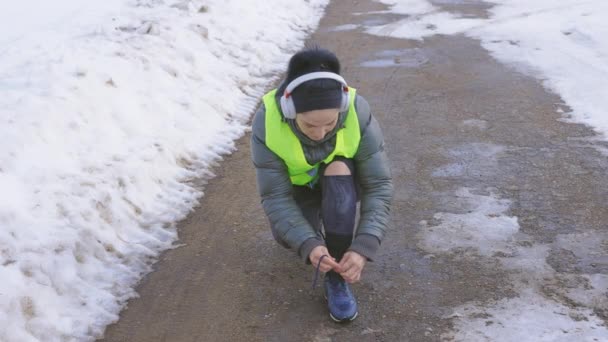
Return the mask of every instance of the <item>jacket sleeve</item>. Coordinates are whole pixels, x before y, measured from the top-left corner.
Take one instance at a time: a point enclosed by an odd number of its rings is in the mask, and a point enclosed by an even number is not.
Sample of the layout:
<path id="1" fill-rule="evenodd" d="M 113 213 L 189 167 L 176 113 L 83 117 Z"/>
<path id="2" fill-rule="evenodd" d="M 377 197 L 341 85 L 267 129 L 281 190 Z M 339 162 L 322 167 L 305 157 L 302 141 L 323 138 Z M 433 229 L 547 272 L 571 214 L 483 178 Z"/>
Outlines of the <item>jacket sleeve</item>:
<path id="1" fill-rule="evenodd" d="M 360 218 L 355 238 L 350 248 L 372 260 L 385 236 L 390 219 L 390 210 L 393 194 L 393 186 L 389 162 L 384 147 L 384 138 L 379 124 L 376 119 L 372 116 L 369 105 L 363 97 L 358 96 L 356 103 L 362 134 L 359 148 L 355 156 L 356 176 L 361 191 L 360 196 L 361 201 Z"/>
<path id="2" fill-rule="evenodd" d="M 261 198 L 262 205 L 271 225 L 278 237 L 289 245 L 307 263 L 310 252 L 315 246 L 324 245 L 324 241 L 316 234 L 313 228 L 304 217 L 293 197 L 292 191 L 293 187 L 287 171 L 287 167 L 282 160 L 265 145 L 265 110 L 263 103 L 255 115 L 252 126 L 251 147 L 252 159 L 256 170 L 257 188 Z"/>

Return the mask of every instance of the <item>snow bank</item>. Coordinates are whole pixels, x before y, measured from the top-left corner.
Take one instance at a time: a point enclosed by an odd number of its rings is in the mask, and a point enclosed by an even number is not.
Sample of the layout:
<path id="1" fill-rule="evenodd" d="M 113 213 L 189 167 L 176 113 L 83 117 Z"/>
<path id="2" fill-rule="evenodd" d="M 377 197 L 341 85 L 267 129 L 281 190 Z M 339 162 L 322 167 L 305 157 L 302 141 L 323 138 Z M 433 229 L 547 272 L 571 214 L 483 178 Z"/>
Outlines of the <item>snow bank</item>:
<path id="1" fill-rule="evenodd" d="M 244 134 L 247 120 L 263 91 L 285 66 L 289 56 L 300 47 L 308 32 L 316 26 L 328 0 L 267 1 L 255 2 L 212 0 L 115 0 L 91 2 L 60 0 L 49 2 L 0 2 L 0 64 L 0 189 L 0 341 L 42 341 L 91 340 L 101 335 L 106 325 L 114 321 L 127 300 L 137 294 L 132 289 L 160 251 L 171 247 L 176 238 L 175 222 L 185 217 L 203 193 L 188 181 L 208 175 L 208 165 L 234 149 L 233 140 Z"/>

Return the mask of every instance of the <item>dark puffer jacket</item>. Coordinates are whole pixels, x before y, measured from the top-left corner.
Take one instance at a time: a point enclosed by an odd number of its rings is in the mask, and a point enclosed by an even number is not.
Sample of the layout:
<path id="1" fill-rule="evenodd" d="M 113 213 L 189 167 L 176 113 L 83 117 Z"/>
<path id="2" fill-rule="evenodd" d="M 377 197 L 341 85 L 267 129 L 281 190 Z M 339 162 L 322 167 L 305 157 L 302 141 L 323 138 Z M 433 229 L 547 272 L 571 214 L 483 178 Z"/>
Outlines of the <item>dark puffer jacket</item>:
<path id="1" fill-rule="evenodd" d="M 367 101 L 358 94 L 355 103 L 361 134 L 361 140 L 357 153 L 354 158 L 356 171 L 356 181 L 361 189 L 360 198 L 361 202 L 360 217 L 354 240 L 350 249 L 372 260 L 386 232 L 389 219 L 393 188 L 388 159 L 384 150 L 383 134 L 378 123 L 372 115 Z M 313 228 L 303 216 L 292 195 L 293 186 L 290 180 L 285 163 L 265 145 L 265 108 L 263 103 L 256 113 L 253 122 L 251 143 L 252 159 L 256 169 L 258 189 L 266 215 L 284 241 L 306 261 L 313 248 L 324 244 L 323 240 L 316 234 Z M 287 120 L 302 144 L 305 156 L 309 164 L 313 165 L 325 159 L 334 149 L 336 132 L 343 125 L 347 112 L 340 114 L 336 128 L 321 141 L 313 141 L 300 132 L 293 120 Z"/>

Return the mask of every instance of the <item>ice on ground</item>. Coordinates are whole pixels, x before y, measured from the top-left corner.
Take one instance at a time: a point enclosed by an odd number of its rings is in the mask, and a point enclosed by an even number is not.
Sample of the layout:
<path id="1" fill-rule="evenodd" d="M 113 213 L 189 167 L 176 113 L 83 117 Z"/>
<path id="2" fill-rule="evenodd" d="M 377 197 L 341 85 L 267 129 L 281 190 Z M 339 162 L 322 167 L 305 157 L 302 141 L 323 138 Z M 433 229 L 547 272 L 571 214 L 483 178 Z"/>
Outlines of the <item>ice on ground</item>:
<path id="1" fill-rule="evenodd" d="M 381 51 L 375 54 L 376 59 L 365 61 L 360 64 L 362 67 L 409 67 L 411 68 L 418 67 L 427 63 L 428 59 L 422 50 L 415 48 L 413 49 L 389 50 Z"/>
<path id="2" fill-rule="evenodd" d="M 436 213 L 433 218 L 441 223 L 439 225 L 423 227 L 418 236 L 420 240 L 419 246 L 425 250 L 432 253 L 468 250 L 483 256 L 491 256 L 498 252 L 508 253 L 512 252 L 508 247 L 513 237 L 519 230 L 517 218 L 506 215 L 505 212 L 509 209 L 510 201 L 498 198 L 493 194 L 488 196 L 472 194 L 468 188 L 461 188 L 455 192 L 454 197 L 462 206 L 464 213 Z"/>
<path id="3" fill-rule="evenodd" d="M 474 128 L 479 130 L 482 131 L 486 130 L 488 126 L 488 122 L 486 120 L 472 119 L 468 119 L 461 122 L 460 126 L 464 128 Z"/>
<path id="4" fill-rule="evenodd" d="M 598 267 L 604 266 L 608 266 L 608 233 L 596 231 L 588 231 L 584 232 L 558 235 L 554 245 L 557 247 L 571 250 L 579 260 L 588 265 L 594 262 L 599 263 Z"/>
<path id="5" fill-rule="evenodd" d="M 433 177 L 477 177 L 482 174 L 490 173 L 495 171 L 498 165 L 498 158 L 505 150 L 504 146 L 486 143 L 470 143 L 454 147 L 447 151 L 446 155 L 455 161 L 442 166 L 434 170 L 432 174 Z"/>
<path id="6" fill-rule="evenodd" d="M 404 19 L 392 23 L 367 27 L 367 33 L 419 40 L 438 34 L 464 34 L 481 40 L 483 47 L 499 60 L 541 80 L 546 88 L 560 95 L 572 110 L 570 114 L 575 120 L 589 125 L 605 136 L 608 132 L 608 86 L 608 34 L 608 2 L 601 0 L 580 1 L 574 0 L 555 1 L 551 0 L 526 1 L 522 0 L 509 0 L 491 1 L 494 7 L 489 10 L 491 18 L 485 19 L 464 18 L 456 14 L 443 11 L 426 0 L 378 0 L 390 6 L 392 12 L 407 15 Z"/>
<path id="7" fill-rule="evenodd" d="M 342 25 L 336 26 L 330 29 L 330 31 L 335 32 L 339 32 L 357 30 L 355 29 L 359 28 L 359 25 L 353 24 L 344 24 L 346 25 Z"/>
<path id="8" fill-rule="evenodd" d="M 534 244 L 526 234 L 520 232 L 516 217 L 508 216 L 510 201 L 500 198 L 488 189 L 489 195 L 479 195 L 466 188 L 460 188 L 449 197 L 455 212 L 435 214 L 433 218 L 438 223 L 432 224 L 422 221 L 418 236 L 420 248 L 435 255 L 447 254 L 461 257 L 488 258 L 489 264 L 501 266 L 508 281 L 505 285 L 516 293 L 515 297 L 483 302 L 471 302 L 455 308 L 446 318 L 454 320 L 454 330 L 442 336 L 445 340 L 468 341 L 602 341 L 608 339 L 608 331 L 604 321 L 608 312 L 608 275 L 597 273 L 589 273 L 589 268 L 555 269 L 549 262 L 553 250 L 566 250 L 584 264 L 602 263 L 605 258 L 608 239 L 606 234 L 601 232 L 589 232 L 558 235 L 553 243 Z M 570 267 L 573 261 L 566 258 Z"/>
<path id="9" fill-rule="evenodd" d="M 443 340 L 449 340 L 473 342 L 481 341 L 510 342 L 532 341 L 537 342 L 605 341 L 608 333 L 603 321 L 596 316 L 590 309 L 582 308 L 573 308 L 540 296 L 531 290 L 523 290 L 518 297 L 499 300 L 494 303 L 473 303 L 457 308 L 451 317 L 456 317 L 454 331 L 441 336 Z"/>
<path id="10" fill-rule="evenodd" d="M 445 12 L 432 12 L 424 15 L 409 17 L 396 22 L 378 26 L 369 27 L 366 31 L 371 34 L 411 39 L 421 40 L 426 36 L 437 34 L 454 34 L 461 33 L 478 25 L 478 19 L 470 19 L 458 18 L 456 15 Z M 442 23 L 442 25 L 437 25 L 437 23 Z"/>
<path id="11" fill-rule="evenodd" d="M 603 319 L 608 319 L 608 275 L 602 274 L 586 274 L 564 273 L 554 273 L 552 277 L 548 277 L 542 281 L 540 289 L 542 294 L 548 298 L 552 298 L 557 301 L 563 302 L 573 307 L 585 307 L 593 310 L 595 314 L 601 315 Z"/>
<path id="12" fill-rule="evenodd" d="M 426 1 L 414 0 L 380 0 L 379 2 L 383 3 L 390 6 L 390 12 L 406 14 L 410 15 L 425 14 L 435 10 L 435 7 Z"/>
<path id="13" fill-rule="evenodd" d="M 543 285 L 543 289 L 546 293 L 564 298 L 575 304 L 592 308 L 608 317 L 608 232 L 589 231 L 580 233 L 560 234 L 550 246 L 552 251 L 569 253 L 568 265 L 562 265 L 557 262 L 548 261 L 556 271 L 556 275 L 553 280 L 547 282 Z"/>

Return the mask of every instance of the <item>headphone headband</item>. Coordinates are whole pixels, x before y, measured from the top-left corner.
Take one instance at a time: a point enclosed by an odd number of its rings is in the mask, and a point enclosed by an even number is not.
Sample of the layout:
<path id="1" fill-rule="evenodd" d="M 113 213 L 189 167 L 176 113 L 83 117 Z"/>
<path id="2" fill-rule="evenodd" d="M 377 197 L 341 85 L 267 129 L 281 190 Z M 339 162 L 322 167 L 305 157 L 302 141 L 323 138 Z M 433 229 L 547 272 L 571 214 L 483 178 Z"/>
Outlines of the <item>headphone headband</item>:
<path id="1" fill-rule="evenodd" d="M 347 87 L 346 81 L 340 75 L 330 72 L 311 72 L 313 73 L 308 73 L 298 77 L 289 83 L 285 90 L 285 95 L 290 96 L 293 90 L 300 85 L 308 81 L 316 79 L 332 79 L 340 82 L 343 86 Z"/>
<path id="2" fill-rule="evenodd" d="M 331 79 L 339 82 L 342 86 L 342 98 L 339 110 L 342 112 L 347 111 L 349 107 L 350 97 L 348 85 L 344 79 L 338 74 L 330 72 L 314 72 L 305 74 L 291 81 L 287 86 L 283 94 L 280 98 L 280 104 L 284 117 L 288 119 L 295 119 L 297 114 L 291 94 L 295 88 L 305 82 L 316 79 Z"/>

